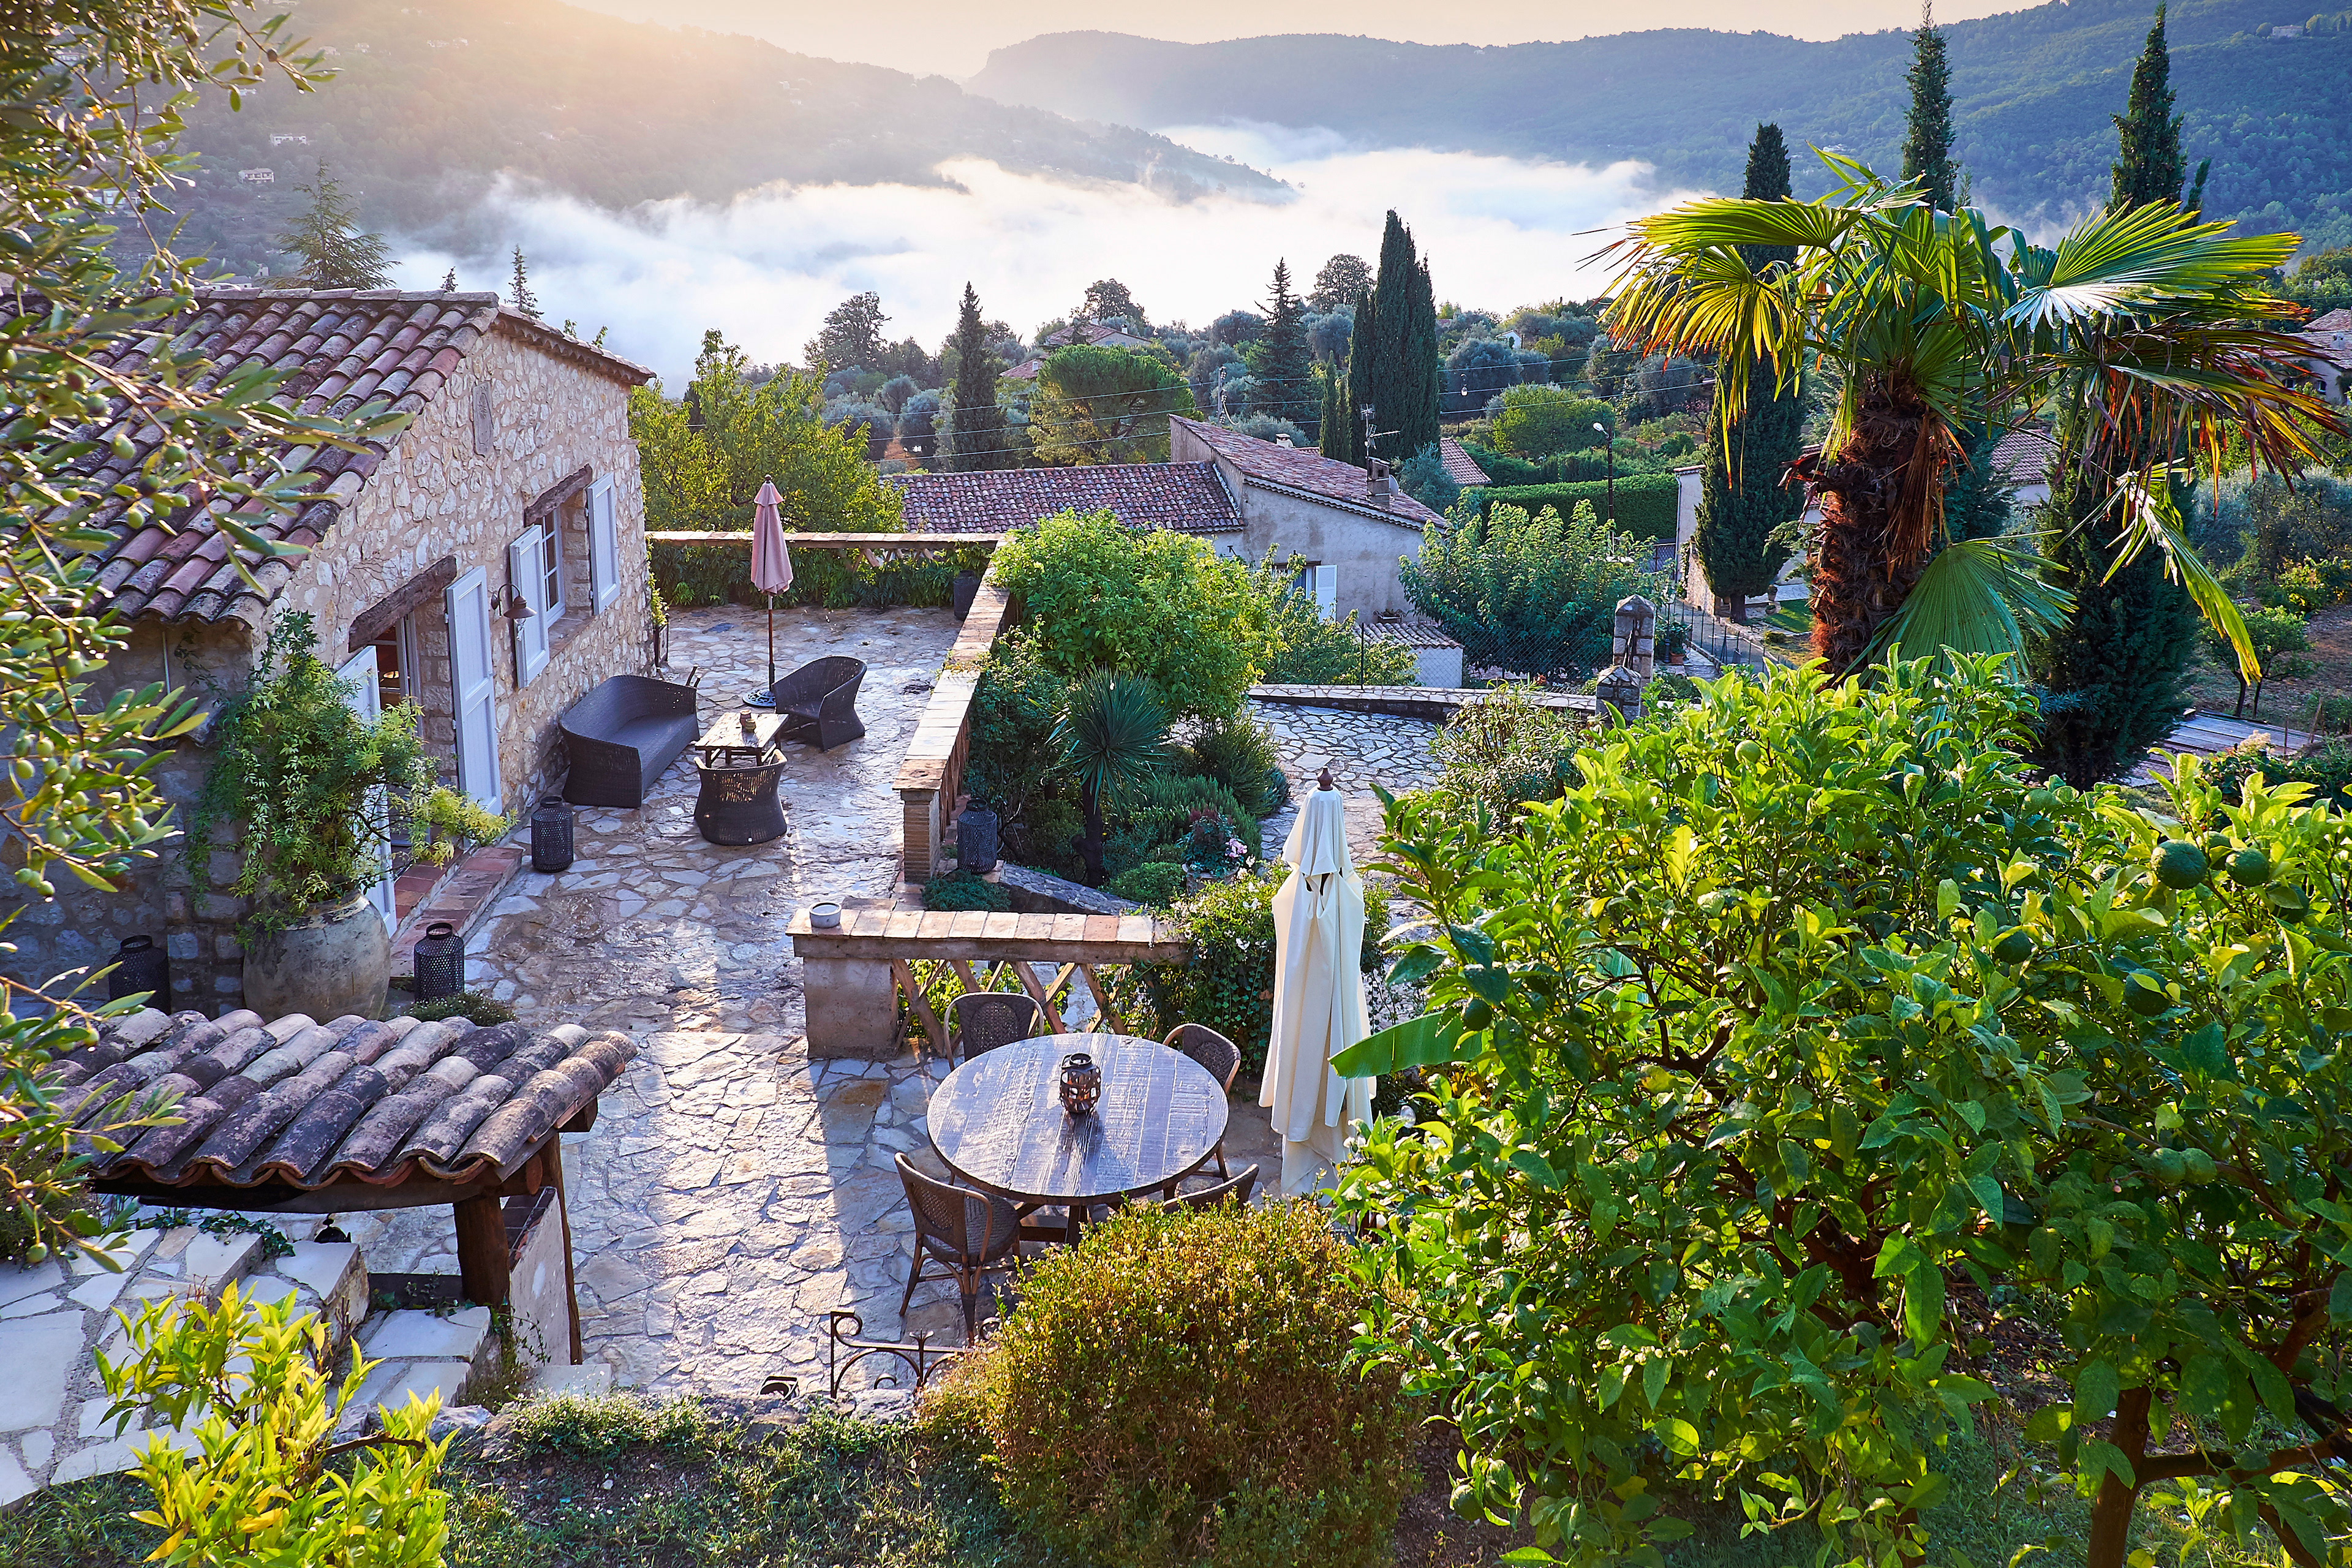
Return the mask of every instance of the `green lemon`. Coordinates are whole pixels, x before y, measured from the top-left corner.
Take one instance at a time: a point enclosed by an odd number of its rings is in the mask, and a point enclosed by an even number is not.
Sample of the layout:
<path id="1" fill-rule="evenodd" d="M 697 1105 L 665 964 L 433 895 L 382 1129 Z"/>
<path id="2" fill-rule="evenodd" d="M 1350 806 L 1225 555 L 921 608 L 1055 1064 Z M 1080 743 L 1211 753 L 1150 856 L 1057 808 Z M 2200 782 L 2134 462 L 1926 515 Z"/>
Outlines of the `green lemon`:
<path id="1" fill-rule="evenodd" d="M 2217 1173 L 2216 1164 L 2210 1153 L 2201 1149 L 2191 1148 L 2181 1152 L 2189 1181 L 2200 1184 L 2213 1181 Z"/>
<path id="2" fill-rule="evenodd" d="M 2151 856 L 2151 868 L 2163 886 L 2178 890 L 2195 888 L 2206 881 L 2210 868 L 2206 851 L 2196 843 L 2177 839 L 2160 843 Z"/>
<path id="3" fill-rule="evenodd" d="M 1752 738 L 1741 741 L 1735 748 L 1734 755 L 1738 761 L 1743 764 L 1751 766 L 1761 761 L 1764 755 L 1764 750 L 1759 742 Z"/>
<path id="4" fill-rule="evenodd" d="M 2267 883 L 2272 874 L 2272 864 L 2269 858 L 2261 849 L 2249 847 L 2239 851 L 2229 858 L 2227 870 L 2232 881 L 2241 888 L 2254 888 Z"/>
<path id="5" fill-rule="evenodd" d="M 2032 937 L 2023 928 L 2013 928 L 2000 938 L 1992 949 L 1992 954 L 1998 962 L 2007 964 L 2022 964 L 2031 959 L 2035 950 Z"/>
<path id="6" fill-rule="evenodd" d="M 2177 1187 L 2183 1184 L 2189 1174 L 2188 1163 L 2181 1151 L 2168 1148 L 2157 1150 L 2151 1161 L 2157 1180 L 2165 1187 Z"/>
<path id="7" fill-rule="evenodd" d="M 1494 1018 L 1494 1009 L 1492 1005 L 1483 999 L 1474 997 L 1465 1004 L 1463 1010 L 1464 1022 L 1473 1031 L 1484 1031 L 1491 1026 Z"/>
<path id="8" fill-rule="evenodd" d="M 2125 1000 L 2132 1011 L 2142 1016 L 2152 1017 L 2161 1015 L 2174 1005 L 2157 976 L 2143 971 L 2133 971 L 2124 977 Z"/>

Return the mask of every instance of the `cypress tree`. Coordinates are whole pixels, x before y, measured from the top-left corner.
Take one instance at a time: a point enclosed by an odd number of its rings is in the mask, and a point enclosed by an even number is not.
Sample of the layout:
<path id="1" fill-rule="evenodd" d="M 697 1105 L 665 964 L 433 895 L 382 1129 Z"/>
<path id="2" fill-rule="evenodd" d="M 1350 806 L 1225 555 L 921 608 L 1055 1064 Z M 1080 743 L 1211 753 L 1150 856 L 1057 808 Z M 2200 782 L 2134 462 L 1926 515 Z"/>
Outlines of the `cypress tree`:
<path id="1" fill-rule="evenodd" d="M 281 251 L 301 258 L 297 275 L 308 287 L 322 289 L 383 289 L 392 285 L 388 246 L 381 236 L 361 231 L 353 205 L 321 159 L 313 183 L 298 188 L 311 195 L 310 205 L 278 243 Z"/>
<path id="2" fill-rule="evenodd" d="M 2124 774 L 2178 723 L 2187 693 L 2186 668 L 2196 643 L 2199 617 L 2185 588 L 2166 578 L 2161 552 L 2151 549 L 2108 579 L 2114 558 L 2112 517 L 2102 513 L 2109 488 L 2062 446 L 2053 461 L 2053 522 L 2065 532 L 2052 552 L 2056 580 L 2076 595 L 2075 610 L 2064 627 L 2040 646 L 2032 670 L 2043 690 L 2039 748 L 2044 760 L 2077 788 Z"/>
<path id="3" fill-rule="evenodd" d="M 1349 378 L 1346 368 L 1318 366 L 1315 371 L 1320 394 L 1318 449 L 1322 456 L 1349 463 L 1360 461 L 1354 437 L 1360 429 L 1349 391 Z"/>
<path id="4" fill-rule="evenodd" d="M 527 262 L 522 248 L 518 245 L 513 250 L 509 304 L 517 311 L 536 320 L 541 312 L 539 302 L 528 284 Z"/>
<path id="5" fill-rule="evenodd" d="M 2179 135 L 2183 117 L 2172 113 L 2175 96 L 2169 85 L 2165 6 L 2159 5 L 2133 73 L 2126 114 L 2112 116 L 2119 132 L 2119 155 L 2112 169 L 2111 208 L 2128 210 L 2147 204 L 2181 200 L 2186 170 Z"/>
<path id="6" fill-rule="evenodd" d="M 1706 457 L 1695 549 L 1721 615 L 1744 623 L 1748 597 L 1769 591 L 1788 553 L 1769 542 L 1771 534 L 1803 508 L 1801 488 L 1781 488 L 1787 466 L 1801 451 L 1803 409 L 1799 388 L 1780 389 L 1770 366 L 1762 366 L 1751 381 L 1746 411 L 1733 418 L 1718 385 Z M 1791 193 L 1789 154 L 1778 124 L 1759 124 L 1750 147 L 1742 196 L 1758 200 L 1787 199 Z M 1742 247 L 1743 257 L 1754 270 L 1794 262 L 1793 247 Z M 1731 420 L 1727 440 L 1723 426 Z"/>
<path id="7" fill-rule="evenodd" d="M 1013 466 L 1013 457 L 1004 447 L 1002 413 L 994 395 L 1000 369 L 982 321 L 975 289 L 969 280 L 963 292 L 957 326 L 951 339 L 958 359 L 953 392 L 950 467 L 954 471 L 976 471 Z"/>
<path id="8" fill-rule="evenodd" d="M 1344 419 L 1339 437 L 1339 450 L 1332 455 L 1359 465 L 1366 461 L 1360 410 L 1370 402 L 1379 413 L 1373 391 L 1379 311 L 1378 288 L 1363 295 L 1355 313 L 1340 408 Z"/>
<path id="9" fill-rule="evenodd" d="M 1271 281 L 1272 299 L 1263 306 L 1267 317 L 1263 339 L 1261 380 L 1268 391 L 1260 406 L 1275 416 L 1305 426 L 1316 415 L 1312 395 L 1311 373 L 1313 356 L 1304 327 L 1305 304 L 1292 290 L 1286 261 L 1279 258 Z"/>
<path id="10" fill-rule="evenodd" d="M 1921 25 L 1915 35 L 1915 60 L 1906 78 L 1913 90 L 1903 154 L 1903 177 L 1922 180 L 1921 197 L 1939 212 L 1950 213 L 1956 206 L 1958 166 L 1952 157 L 1951 99 L 1945 38 L 1932 20 L 1932 0 L 1923 5 Z"/>
<path id="11" fill-rule="evenodd" d="M 1350 352 L 1350 392 L 1355 407 L 1374 406 L 1377 429 L 1396 432 L 1381 439 L 1374 454 L 1396 465 L 1438 438 L 1442 385 L 1433 290 L 1425 263 L 1419 259 L 1411 234 L 1393 210 L 1388 212 L 1374 288 L 1358 310 Z"/>

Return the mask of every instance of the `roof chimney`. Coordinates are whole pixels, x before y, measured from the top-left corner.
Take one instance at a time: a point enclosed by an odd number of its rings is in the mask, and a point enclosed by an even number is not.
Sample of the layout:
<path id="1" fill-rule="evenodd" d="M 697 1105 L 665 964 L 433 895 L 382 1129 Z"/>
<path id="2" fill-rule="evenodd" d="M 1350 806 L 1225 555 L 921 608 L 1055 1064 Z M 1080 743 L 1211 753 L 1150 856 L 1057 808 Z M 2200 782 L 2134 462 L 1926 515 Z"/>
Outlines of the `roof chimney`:
<path id="1" fill-rule="evenodd" d="M 1396 490 L 1395 481 L 1385 472 L 1379 472 L 1368 480 L 1368 504 L 1385 510 L 1391 508 Z"/>

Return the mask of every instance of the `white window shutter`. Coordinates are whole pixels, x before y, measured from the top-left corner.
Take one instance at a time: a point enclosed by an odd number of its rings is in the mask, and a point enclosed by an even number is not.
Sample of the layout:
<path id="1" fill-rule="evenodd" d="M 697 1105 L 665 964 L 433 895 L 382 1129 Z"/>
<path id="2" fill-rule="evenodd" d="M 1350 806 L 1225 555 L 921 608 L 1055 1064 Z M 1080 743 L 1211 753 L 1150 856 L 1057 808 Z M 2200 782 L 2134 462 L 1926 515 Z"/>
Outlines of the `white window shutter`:
<path id="1" fill-rule="evenodd" d="M 597 480 L 589 492 L 589 521 L 594 608 L 599 614 L 612 604 L 620 592 L 614 483 L 610 477 Z"/>
<path id="2" fill-rule="evenodd" d="M 1335 565 L 1325 563 L 1314 567 L 1314 591 L 1317 603 L 1322 617 L 1328 620 L 1336 619 L 1337 569 Z"/>
<path id="3" fill-rule="evenodd" d="M 534 526 L 509 546 L 509 580 L 534 613 L 529 618 L 512 622 L 519 686 L 528 684 L 544 669 L 549 660 L 548 632 L 542 559 L 543 528 Z"/>

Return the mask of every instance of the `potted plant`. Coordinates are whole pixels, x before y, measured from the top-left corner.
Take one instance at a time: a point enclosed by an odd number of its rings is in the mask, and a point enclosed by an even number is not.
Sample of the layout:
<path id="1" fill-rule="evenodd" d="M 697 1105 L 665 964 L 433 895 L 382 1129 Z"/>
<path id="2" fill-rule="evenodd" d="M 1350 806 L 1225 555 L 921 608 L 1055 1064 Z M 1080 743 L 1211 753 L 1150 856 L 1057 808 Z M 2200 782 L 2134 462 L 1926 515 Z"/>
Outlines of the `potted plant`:
<path id="1" fill-rule="evenodd" d="M 215 720 L 216 753 L 192 812 L 186 843 L 192 882 L 199 899 L 209 883 L 215 826 L 237 823 L 241 861 L 228 890 L 245 904 L 237 932 L 246 951 L 246 1005 L 268 1017 L 299 1012 L 321 1020 L 352 1012 L 371 1017 L 383 1009 L 389 983 L 390 946 L 383 922 L 365 896 L 383 875 L 383 850 L 404 826 L 417 859 L 446 863 L 462 844 L 502 837 L 511 823 L 437 784 L 434 759 L 417 736 L 418 710 L 399 704 L 370 723 L 351 709 L 345 684 L 318 655 L 311 616 L 288 613 L 275 620 L 246 686 L 225 701 Z"/>

